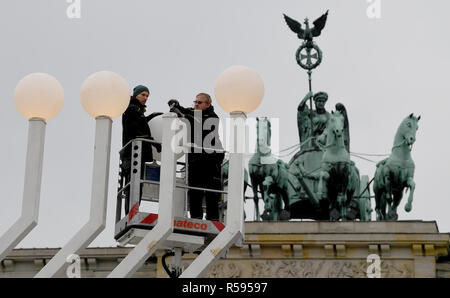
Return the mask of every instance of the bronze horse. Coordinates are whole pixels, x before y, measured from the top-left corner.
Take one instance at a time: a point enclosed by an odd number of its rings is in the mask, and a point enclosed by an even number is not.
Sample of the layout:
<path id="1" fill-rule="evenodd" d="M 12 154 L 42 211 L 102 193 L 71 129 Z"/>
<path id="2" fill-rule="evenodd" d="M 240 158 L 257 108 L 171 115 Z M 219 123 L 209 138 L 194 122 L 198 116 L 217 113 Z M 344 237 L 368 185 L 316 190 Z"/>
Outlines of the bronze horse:
<path id="1" fill-rule="evenodd" d="M 255 220 L 260 222 L 259 200 L 258 191 L 263 197 L 264 193 L 264 188 L 263 183 L 268 172 L 268 168 L 270 167 L 270 163 L 266 163 L 264 160 L 266 158 L 270 159 L 272 158 L 270 146 L 271 144 L 271 126 L 270 121 L 265 117 L 257 118 L 257 137 L 256 152 L 249 161 L 248 166 L 251 183 L 253 194 L 255 210 Z"/>
<path id="2" fill-rule="evenodd" d="M 394 145 L 390 156 L 377 164 L 377 168 L 375 174 L 373 187 L 375 195 L 377 220 L 398 220 L 397 208 L 402 198 L 405 188 L 410 188 L 408 200 L 405 206 L 405 211 L 410 212 L 412 208 L 413 195 L 415 188 L 414 175 L 415 165 L 411 155 L 411 150 L 416 138 L 416 133 L 418 129 L 418 121 L 421 119 L 411 114 L 403 120 L 398 129 L 394 139 Z M 386 206 L 389 212 L 386 215 Z"/>
<path id="3" fill-rule="evenodd" d="M 327 198 L 329 202 L 330 220 L 340 220 L 354 219 L 356 214 L 346 212 L 349 208 L 355 192 L 359 187 L 359 174 L 358 170 L 350 159 L 350 155 L 345 146 L 344 141 L 344 125 L 345 120 L 343 115 L 338 111 L 331 114 L 324 132 L 318 139 L 319 142 L 325 142 L 325 151 L 322 160 L 322 169 L 320 175 L 318 190 L 318 195 L 324 198 Z"/>

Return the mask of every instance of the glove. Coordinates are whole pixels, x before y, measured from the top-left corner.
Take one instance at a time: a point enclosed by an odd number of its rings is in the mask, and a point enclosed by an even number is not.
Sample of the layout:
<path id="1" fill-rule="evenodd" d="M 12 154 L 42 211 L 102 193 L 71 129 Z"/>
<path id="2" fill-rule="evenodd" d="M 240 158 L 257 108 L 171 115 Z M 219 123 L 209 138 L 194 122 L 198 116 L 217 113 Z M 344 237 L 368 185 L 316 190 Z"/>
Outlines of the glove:
<path id="1" fill-rule="evenodd" d="M 177 107 L 180 105 L 178 101 L 179 100 L 173 99 L 172 99 L 168 101 L 168 104 L 170 108 Z"/>
<path id="2" fill-rule="evenodd" d="M 172 107 L 169 111 L 170 112 L 176 113 L 178 117 L 181 117 L 182 115 L 181 111 L 177 108 L 176 107 Z"/>
<path id="3" fill-rule="evenodd" d="M 161 153 L 162 148 L 161 144 L 153 144 L 153 145 L 159 154 L 160 153 Z"/>

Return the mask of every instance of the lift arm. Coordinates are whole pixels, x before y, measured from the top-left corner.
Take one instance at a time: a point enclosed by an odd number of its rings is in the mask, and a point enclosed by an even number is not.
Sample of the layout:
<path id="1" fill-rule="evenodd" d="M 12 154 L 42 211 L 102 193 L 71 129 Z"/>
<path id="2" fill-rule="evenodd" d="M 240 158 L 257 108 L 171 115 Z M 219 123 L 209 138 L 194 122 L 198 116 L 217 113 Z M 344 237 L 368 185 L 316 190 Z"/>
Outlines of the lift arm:
<path id="1" fill-rule="evenodd" d="M 230 130 L 233 150 L 230 154 L 229 163 L 227 215 L 226 216 L 226 227 L 203 251 L 190 265 L 182 274 L 180 278 L 190 278 L 203 277 L 215 263 L 219 259 L 224 256 L 228 249 L 234 244 L 241 245 L 244 237 L 244 220 L 243 216 L 244 204 L 243 200 L 244 178 L 244 162 L 243 155 L 245 147 L 245 114 L 240 112 L 232 112 L 231 117 Z"/>
<path id="2" fill-rule="evenodd" d="M 172 113 L 168 113 L 163 116 L 163 134 L 162 145 L 161 172 L 159 200 L 158 222 L 154 228 L 146 234 L 146 235 L 139 243 L 112 272 L 107 276 L 110 278 L 131 277 L 142 265 L 161 245 L 170 235 L 173 231 L 173 222 L 174 218 L 173 203 L 176 178 L 176 157 L 174 149 L 175 144 L 173 144 L 175 132 L 172 125 L 176 119 L 176 114 Z"/>
<path id="3" fill-rule="evenodd" d="M 72 254 L 80 254 L 82 250 L 86 248 L 104 229 L 106 224 L 106 216 L 110 155 L 112 120 L 107 117 L 96 117 L 96 124 L 94 153 L 94 161 L 91 200 L 90 216 L 89 220 L 75 236 L 62 248 L 58 252 L 50 261 L 35 277 L 40 278 L 57 277 L 62 275 L 67 265 L 66 258 Z"/>
<path id="4" fill-rule="evenodd" d="M 21 217 L 9 228 L 5 234 L 0 237 L 0 261 L 2 261 L 38 223 L 39 206 L 43 159 L 45 135 L 45 130 L 46 124 L 44 120 L 36 119 L 29 120 L 28 139 L 24 185 L 24 188 Z"/>

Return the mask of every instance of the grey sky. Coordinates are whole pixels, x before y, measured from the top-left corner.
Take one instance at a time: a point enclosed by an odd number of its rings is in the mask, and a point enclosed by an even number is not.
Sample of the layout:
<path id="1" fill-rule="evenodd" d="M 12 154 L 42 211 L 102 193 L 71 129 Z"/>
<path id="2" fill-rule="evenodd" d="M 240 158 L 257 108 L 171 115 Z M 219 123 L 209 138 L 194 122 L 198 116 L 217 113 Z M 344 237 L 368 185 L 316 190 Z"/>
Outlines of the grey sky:
<path id="1" fill-rule="evenodd" d="M 402 0 L 393 1 L 381 0 L 381 19 L 368 19 L 366 12 L 368 5 L 366 0 L 271 1 L 267 0 L 178 0 L 155 1 L 81 0 L 81 19 L 69 19 L 66 14 L 68 3 L 63 0 L 2 0 L 0 4 L 0 39 L 2 46 L 0 58 L 0 97 L 4 103 L 0 113 L 0 131 L 3 141 L 0 151 L 2 157 L 0 225 L 0 234 L 4 233 L 20 215 L 22 197 L 28 122 L 15 109 L 12 95 L 17 82 L 31 72 L 46 72 L 56 77 L 65 89 L 65 104 L 61 113 L 47 124 L 39 225 L 20 243 L 18 247 L 55 247 L 64 245 L 87 221 L 89 214 L 95 121 L 82 108 L 79 98 L 80 86 L 86 77 L 96 71 L 111 70 L 125 78 L 131 88 L 139 83 L 150 87 L 149 111 L 167 111 L 166 100 L 177 97 L 183 105 L 190 105 L 196 94 L 203 91 L 213 95 L 214 82 L 218 75 L 229 66 L 239 64 L 254 68 L 265 81 L 265 97 L 259 108 L 248 117 L 264 116 L 280 118 L 280 149 L 297 144 L 296 107 L 308 88 L 306 73 L 296 65 L 294 56 L 300 42 L 284 23 L 283 12 L 302 22 L 307 15 L 312 21 L 329 9 L 327 25 L 317 41 L 324 54 L 323 63 L 313 72 L 313 91 L 328 91 L 327 109 L 331 110 L 338 101 L 344 103 L 349 114 L 352 151 L 366 153 L 390 153 L 395 132 L 402 119 L 413 112 L 422 117 L 412 155 L 416 164 L 415 180 L 417 185 L 411 214 L 404 213 L 405 197 L 400 206 L 400 219 L 436 220 L 441 232 L 450 232 L 450 200 L 447 187 L 450 176 L 449 99 L 450 40 L 449 36 L 448 1 Z M 115 246 L 113 234 L 118 158 L 121 141 L 121 127 L 119 118 L 114 121 L 113 129 L 107 227 L 91 246 Z M 362 174 L 373 176 L 375 164 L 352 157 Z M 220 117 L 225 118 L 227 114 L 215 105 Z"/>

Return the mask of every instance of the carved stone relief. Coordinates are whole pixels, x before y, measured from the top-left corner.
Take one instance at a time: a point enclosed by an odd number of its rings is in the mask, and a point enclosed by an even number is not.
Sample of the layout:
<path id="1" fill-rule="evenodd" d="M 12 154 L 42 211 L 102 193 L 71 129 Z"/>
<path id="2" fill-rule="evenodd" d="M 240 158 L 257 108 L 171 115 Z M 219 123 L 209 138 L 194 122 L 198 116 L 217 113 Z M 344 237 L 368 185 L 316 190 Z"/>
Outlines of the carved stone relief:
<path id="1" fill-rule="evenodd" d="M 365 260 L 241 260 L 237 261 L 229 260 L 221 260 L 212 267 L 207 276 L 208 277 L 235 278 L 239 277 L 244 278 L 267 278 L 271 277 L 280 278 L 327 278 L 365 278 L 368 264 Z M 413 270 L 413 262 L 406 260 L 382 260 L 381 265 L 381 276 L 384 278 L 397 278 L 414 277 Z"/>

